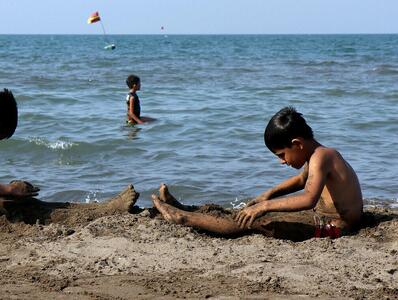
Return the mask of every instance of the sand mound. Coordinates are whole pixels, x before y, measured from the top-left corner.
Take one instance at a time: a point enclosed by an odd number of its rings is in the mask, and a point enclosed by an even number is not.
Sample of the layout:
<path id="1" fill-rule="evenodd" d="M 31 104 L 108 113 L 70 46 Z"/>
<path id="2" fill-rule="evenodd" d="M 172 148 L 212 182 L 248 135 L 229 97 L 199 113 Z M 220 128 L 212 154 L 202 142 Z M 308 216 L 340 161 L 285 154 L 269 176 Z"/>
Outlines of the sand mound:
<path id="1" fill-rule="evenodd" d="M 334 239 L 312 239 L 297 243 L 254 235 L 230 239 L 212 237 L 189 228 L 168 223 L 148 209 L 141 210 L 137 209 L 135 214 L 119 213 L 84 222 L 80 221 L 45 225 L 17 223 L 10 223 L 4 216 L 0 218 L 0 293 L 3 299 L 62 298 L 97 299 L 121 299 L 162 297 L 173 298 L 251 297 L 281 299 L 297 299 L 298 294 L 305 299 L 318 297 L 329 298 L 375 298 L 386 297 L 392 299 L 398 295 L 398 211 L 386 209 L 371 209 L 367 214 L 368 227 L 362 229 L 355 235 Z"/>

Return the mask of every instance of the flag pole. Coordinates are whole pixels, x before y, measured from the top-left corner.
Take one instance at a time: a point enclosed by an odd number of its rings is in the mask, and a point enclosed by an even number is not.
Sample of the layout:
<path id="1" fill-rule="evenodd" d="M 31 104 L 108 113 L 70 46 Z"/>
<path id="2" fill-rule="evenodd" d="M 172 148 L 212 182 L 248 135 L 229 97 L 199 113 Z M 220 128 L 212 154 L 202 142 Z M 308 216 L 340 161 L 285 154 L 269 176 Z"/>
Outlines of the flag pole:
<path id="1" fill-rule="evenodd" d="M 109 43 L 108 38 L 107 40 L 106 32 L 104 26 L 102 22 L 102 20 L 100 20 L 100 22 L 103 32 L 105 41 L 107 42 L 105 43 Z"/>

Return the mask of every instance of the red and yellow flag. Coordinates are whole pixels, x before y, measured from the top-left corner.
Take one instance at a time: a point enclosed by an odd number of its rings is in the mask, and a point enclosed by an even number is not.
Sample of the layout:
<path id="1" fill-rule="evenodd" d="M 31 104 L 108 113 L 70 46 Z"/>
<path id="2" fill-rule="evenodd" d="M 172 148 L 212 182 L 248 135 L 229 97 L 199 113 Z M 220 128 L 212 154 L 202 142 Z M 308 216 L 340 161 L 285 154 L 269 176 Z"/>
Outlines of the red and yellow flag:
<path id="1" fill-rule="evenodd" d="M 99 15 L 98 11 L 94 13 L 90 15 L 90 16 L 87 21 L 88 24 L 94 23 L 99 21 L 101 20 Z"/>

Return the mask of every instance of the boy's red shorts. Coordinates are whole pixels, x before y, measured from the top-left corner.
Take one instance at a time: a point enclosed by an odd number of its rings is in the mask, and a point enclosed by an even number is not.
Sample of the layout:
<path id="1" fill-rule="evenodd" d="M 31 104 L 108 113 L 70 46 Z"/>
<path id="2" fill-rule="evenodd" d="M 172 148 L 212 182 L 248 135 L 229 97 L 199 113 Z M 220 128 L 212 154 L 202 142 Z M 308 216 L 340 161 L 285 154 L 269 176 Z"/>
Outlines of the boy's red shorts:
<path id="1" fill-rule="evenodd" d="M 317 225 L 315 229 L 314 236 L 314 237 L 319 238 L 329 237 L 332 238 L 332 239 L 341 237 L 342 235 L 341 229 L 333 225 L 329 224 L 326 224 L 322 226 L 321 225 Z"/>

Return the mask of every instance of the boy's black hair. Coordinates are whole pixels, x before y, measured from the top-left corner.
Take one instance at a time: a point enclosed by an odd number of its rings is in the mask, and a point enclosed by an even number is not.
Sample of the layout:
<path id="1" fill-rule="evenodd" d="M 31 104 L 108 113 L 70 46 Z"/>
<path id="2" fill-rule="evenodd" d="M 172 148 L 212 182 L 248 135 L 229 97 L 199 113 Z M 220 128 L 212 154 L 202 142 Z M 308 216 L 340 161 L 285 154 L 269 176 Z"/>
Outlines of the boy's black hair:
<path id="1" fill-rule="evenodd" d="M 4 89 L 4 91 L 0 91 L 0 139 L 7 139 L 11 137 L 15 131 L 17 124 L 18 117 L 17 104 L 13 95 L 11 91 Z"/>
<path id="2" fill-rule="evenodd" d="M 140 82 L 140 78 L 137 76 L 133 74 L 132 74 L 128 76 L 126 80 L 126 83 L 129 88 L 132 89 L 134 85 L 139 83 Z"/>
<path id="3" fill-rule="evenodd" d="M 306 139 L 313 139 L 313 132 L 310 126 L 308 126 L 306 122 L 301 113 L 297 112 L 294 107 L 285 107 L 275 114 L 271 119 L 266 127 L 264 134 L 264 141 L 269 150 L 273 152 L 276 150 L 286 148 L 286 147 L 290 148 L 292 140 L 299 137 Z"/>

